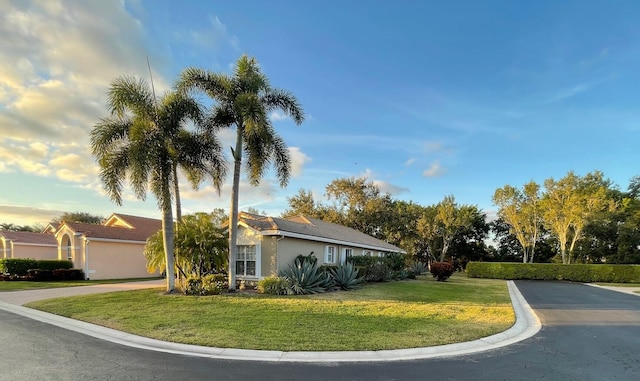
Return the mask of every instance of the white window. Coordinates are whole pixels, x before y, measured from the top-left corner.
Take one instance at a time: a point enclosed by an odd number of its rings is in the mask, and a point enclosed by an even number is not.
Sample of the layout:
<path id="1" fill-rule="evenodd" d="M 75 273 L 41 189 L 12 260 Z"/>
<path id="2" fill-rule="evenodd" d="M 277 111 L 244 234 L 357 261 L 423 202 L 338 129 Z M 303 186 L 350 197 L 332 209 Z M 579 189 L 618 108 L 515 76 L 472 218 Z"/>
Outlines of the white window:
<path id="1" fill-rule="evenodd" d="M 256 276 L 256 245 L 237 245 L 236 271 L 236 275 L 245 276 Z"/>
<path id="2" fill-rule="evenodd" d="M 372 252 L 369 250 L 363 250 L 362 253 L 363 256 L 372 256 Z"/>
<path id="3" fill-rule="evenodd" d="M 334 246 L 326 246 L 325 249 L 325 263 L 335 263 L 336 257 L 335 255 L 336 251 L 336 247 Z"/>
<path id="4" fill-rule="evenodd" d="M 343 254 L 342 263 L 345 263 L 349 258 L 353 256 L 353 249 L 351 248 L 345 248 Z"/>
<path id="5" fill-rule="evenodd" d="M 382 252 L 378 252 L 378 257 L 383 257 L 384 255 L 384 253 Z"/>

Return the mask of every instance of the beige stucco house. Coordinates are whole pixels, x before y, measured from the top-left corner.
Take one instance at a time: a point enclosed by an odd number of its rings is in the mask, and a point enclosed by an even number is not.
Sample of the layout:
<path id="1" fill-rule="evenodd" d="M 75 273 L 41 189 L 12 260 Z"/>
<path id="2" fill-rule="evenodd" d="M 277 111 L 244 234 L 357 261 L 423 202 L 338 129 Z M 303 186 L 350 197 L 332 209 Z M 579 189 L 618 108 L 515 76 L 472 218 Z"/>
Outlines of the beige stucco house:
<path id="1" fill-rule="evenodd" d="M 47 234 L 28 232 L 8 231 L 2 230 L 0 233 L 0 248 L 2 251 L 0 258 L 31 258 L 39 260 L 54 260 L 58 258 L 58 245 L 55 237 L 51 234 Z"/>
<path id="2" fill-rule="evenodd" d="M 317 259 L 319 265 L 334 265 L 345 264 L 347 257 L 360 255 L 381 256 L 387 253 L 405 253 L 402 249 L 351 228 L 302 216 L 287 219 L 263 216 L 243 212 L 239 213 L 239 228 L 237 241 L 238 249 L 238 255 L 235 265 L 237 279 L 253 281 L 272 275 L 276 275 L 293 263 L 297 256 L 313 254 Z"/>
<path id="3" fill-rule="evenodd" d="M 159 273 L 148 274 L 145 258 L 143 254 L 146 239 L 161 229 L 161 221 L 154 219 L 121 214 L 113 214 L 101 225 L 72 222 L 64 222 L 57 227 L 47 227 L 48 231 L 55 231 L 54 236 L 57 243 L 57 258 L 72 260 L 74 268 L 82 269 L 88 279 L 107 279 L 149 277 L 159 276 Z"/>

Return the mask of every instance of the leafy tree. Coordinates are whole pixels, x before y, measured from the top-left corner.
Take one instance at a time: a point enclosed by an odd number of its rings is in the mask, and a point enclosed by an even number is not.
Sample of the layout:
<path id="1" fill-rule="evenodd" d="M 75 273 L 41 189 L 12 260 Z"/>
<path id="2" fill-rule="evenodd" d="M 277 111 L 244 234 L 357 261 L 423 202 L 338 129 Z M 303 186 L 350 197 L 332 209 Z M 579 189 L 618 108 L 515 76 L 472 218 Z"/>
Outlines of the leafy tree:
<path id="1" fill-rule="evenodd" d="M 205 275 L 225 272 L 228 266 L 228 252 L 226 230 L 216 223 L 216 214 L 198 213 L 184 216 L 182 222 L 175 224 L 175 234 L 174 245 L 175 260 L 174 264 L 179 274 L 184 277 L 193 276 L 201 277 Z M 166 267 L 163 245 L 162 233 L 158 232 L 148 239 L 144 252 L 147 262 L 149 273 Z"/>
<path id="2" fill-rule="evenodd" d="M 439 262 L 443 262 L 445 257 L 452 242 L 456 235 L 465 229 L 469 228 L 473 222 L 473 217 L 474 207 L 469 205 L 458 205 L 455 201 L 454 196 L 450 195 L 445 197 L 436 207 L 437 211 L 436 216 L 436 220 L 439 226 L 440 234 L 442 238 L 442 249 Z"/>
<path id="3" fill-rule="evenodd" d="M 237 251 L 236 243 L 238 226 L 238 199 L 241 167 L 243 160 L 243 153 L 247 155 L 245 163 L 249 180 L 252 185 L 258 185 L 269 164 L 273 163 L 281 186 L 287 186 L 291 170 L 289 153 L 284 141 L 275 131 L 267 115 L 272 111 L 279 110 L 290 116 L 296 124 L 301 124 L 304 119 L 304 113 L 297 99 L 288 91 L 272 88 L 267 77 L 263 74 L 255 58 L 244 55 L 236 62 L 233 75 L 214 73 L 196 68 L 187 68 L 180 75 L 178 86 L 179 90 L 189 90 L 196 89 L 204 92 L 216 102 L 212 107 L 212 119 L 217 125 L 236 128 L 236 144 L 231 150 L 234 163 L 229 232 L 229 263 L 235 263 Z M 235 274 L 233 266 L 229 266 L 229 291 L 235 290 Z"/>
<path id="4" fill-rule="evenodd" d="M 439 250 L 442 254 L 442 244 L 441 227 L 438 221 L 438 209 L 437 205 L 433 205 L 429 206 L 423 207 L 419 217 L 416 222 L 416 226 L 419 245 L 422 248 L 416 252 L 418 257 L 423 260 L 436 260 L 436 254 Z"/>
<path id="5" fill-rule="evenodd" d="M 333 180 L 325 189 L 327 198 L 333 203 L 324 213 L 325 217 L 340 216 L 332 221 L 347 226 L 380 239 L 387 239 L 384 235 L 385 227 L 393 222 L 393 205 L 389 193 L 382 193 L 377 185 L 363 177 L 352 177 Z"/>
<path id="6" fill-rule="evenodd" d="M 512 231 L 511 226 L 501 218 L 499 218 L 489 224 L 495 240 L 497 241 L 498 246 L 491 260 L 506 262 L 522 261 L 523 254 L 521 245 L 514 233 Z M 547 262 L 556 255 L 556 244 L 554 240 L 545 229 L 541 226 L 535 247 L 534 257 L 540 262 Z"/>
<path id="7" fill-rule="evenodd" d="M 167 280 L 167 292 L 172 292 L 175 288 L 173 243 L 174 239 L 172 203 L 172 185 L 177 181 L 173 169 L 178 157 L 177 152 L 183 149 L 191 167 L 207 171 L 214 167 L 210 161 L 210 154 L 201 152 L 194 147 L 201 147 L 199 142 L 206 141 L 210 143 L 215 142 L 215 136 L 200 137 L 193 133 L 189 134 L 185 133 L 185 125 L 190 119 L 197 125 L 203 125 L 204 117 L 201 107 L 195 100 L 181 93 L 168 92 L 157 100 L 145 80 L 125 76 L 114 79 L 111 83 L 108 93 L 108 105 L 111 116 L 99 120 L 91 132 L 91 149 L 100 166 L 100 177 L 108 195 L 116 204 L 121 205 L 124 182 L 128 178 L 135 194 L 140 199 L 145 199 L 148 187 L 156 198 L 162 214 L 162 230 Z M 195 145 L 185 144 L 185 140 Z M 198 180 L 196 175 L 191 181 Z"/>
<path id="8" fill-rule="evenodd" d="M 319 211 L 316 206 L 316 203 L 311 190 L 299 189 L 298 193 L 294 196 L 287 198 L 289 207 L 280 215 L 284 218 L 302 215 L 314 218 L 321 218 Z"/>
<path id="9" fill-rule="evenodd" d="M 520 244 L 523 252 L 522 259 L 524 263 L 530 262 L 534 262 L 535 246 L 539 236 L 542 220 L 541 222 L 540 198 L 539 185 L 532 181 L 524 185 L 522 191 L 509 185 L 503 187 L 496 190 L 493 197 L 493 203 L 499 207 L 498 214 L 510 227 L 511 231 L 515 236 Z"/>
<path id="10" fill-rule="evenodd" d="M 565 177 L 557 181 L 552 178 L 545 180 L 545 194 L 541 201 L 544 225 L 557 238 L 563 263 L 571 263 L 575 246 L 578 240 L 582 238 L 584 229 L 587 224 L 605 210 L 615 208 L 615 206 L 607 196 L 606 187 L 609 183 L 604 180 L 600 172 L 590 173 L 583 177 L 579 177 L 570 171 Z"/>
<path id="11" fill-rule="evenodd" d="M 104 221 L 104 217 L 85 212 L 65 212 L 60 216 L 54 219 L 50 222 L 53 224 L 58 224 L 64 221 L 71 222 L 76 222 L 92 224 L 100 224 Z"/>
<path id="12" fill-rule="evenodd" d="M 42 229 L 37 226 L 21 225 L 16 225 L 12 223 L 0 223 L 0 230 L 24 232 L 38 232 L 42 230 Z"/>

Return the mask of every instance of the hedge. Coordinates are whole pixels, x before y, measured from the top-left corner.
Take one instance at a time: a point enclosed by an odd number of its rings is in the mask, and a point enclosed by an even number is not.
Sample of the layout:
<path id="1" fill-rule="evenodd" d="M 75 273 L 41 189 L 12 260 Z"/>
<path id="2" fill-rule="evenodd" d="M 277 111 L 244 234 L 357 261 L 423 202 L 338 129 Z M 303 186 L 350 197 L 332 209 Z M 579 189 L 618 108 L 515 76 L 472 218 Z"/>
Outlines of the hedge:
<path id="1" fill-rule="evenodd" d="M 581 264 L 513 263 L 479 262 L 469 262 L 466 268 L 467 276 L 478 278 L 505 279 L 516 280 L 520 279 L 529 280 L 562 280 L 580 282 L 640 283 L 640 265 L 618 265 L 596 264 Z"/>
<path id="2" fill-rule="evenodd" d="M 37 260 L 29 258 L 15 258 L 13 259 L 0 259 L 0 273 L 18 276 L 25 276 L 28 274 L 28 270 L 33 269 L 48 270 L 50 271 L 58 269 L 68 269 L 72 268 L 72 262 L 67 260 Z"/>

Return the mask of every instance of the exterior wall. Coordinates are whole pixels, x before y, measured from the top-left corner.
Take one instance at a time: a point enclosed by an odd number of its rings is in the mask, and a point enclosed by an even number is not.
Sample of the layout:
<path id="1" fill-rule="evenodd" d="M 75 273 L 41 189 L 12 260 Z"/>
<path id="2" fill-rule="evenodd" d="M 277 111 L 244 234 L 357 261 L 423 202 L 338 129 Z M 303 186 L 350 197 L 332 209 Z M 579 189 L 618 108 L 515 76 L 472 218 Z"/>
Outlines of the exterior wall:
<path id="1" fill-rule="evenodd" d="M 278 252 L 277 259 L 277 269 L 276 274 L 288 267 L 288 265 L 293 264 L 295 259 L 299 255 L 309 255 L 312 251 L 318 260 L 318 264 L 320 265 L 324 264 L 324 253 L 325 243 L 294 238 L 286 237 L 279 241 L 277 248 Z"/>
<path id="2" fill-rule="evenodd" d="M 280 237 L 276 236 L 262 236 L 262 245 L 261 249 L 262 259 L 261 273 L 263 277 L 265 277 L 273 275 L 277 275 L 278 271 L 277 271 L 279 259 L 277 253 L 278 253 L 277 249 L 279 244 Z"/>
<path id="3" fill-rule="evenodd" d="M 10 242 L 6 240 L 5 239 L 4 237 L 0 237 L 0 250 L 3 250 L 0 254 L 0 258 L 10 258 L 11 254 L 10 249 Z"/>
<path id="4" fill-rule="evenodd" d="M 56 260 L 58 257 L 58 248 L 55 246 L 44 246 L 29 245 L 13 242 L 10 254 L 11 254 L 11 258 L 30 258 L 38 260 Z"/>
<path id="5" fill-rule="evenodd" d="M 90 238 L 86 248 L 88 255 L 88 271 L 82 267 L 89 279 L 99 280 L 100 279 L 109 279 L 155 277 L 160 276 L 157 271 L 150 274 L 146 268 L 146 260 L 143 254 L 144 248 L 144 243 L 127 243 L 113 242 L 91 241 Z"/>
<path id="6" fill-rule="evenodd" d="M 266 275 L 262 271 L 262 262 L 263 264 L 262 255 L 262 243 L 263 237 L 258 231 L 242 226 L 240 226 L 238 230 L 238 234 L 236 242 L 237 245 L 256 245 L 256 276 L 251 276 L 237 275 L 237 279 L 241 279 L 254 280 L 260 279 Z M 235 270 L 236 263 L 230 263 L 229 266 Z"/>

